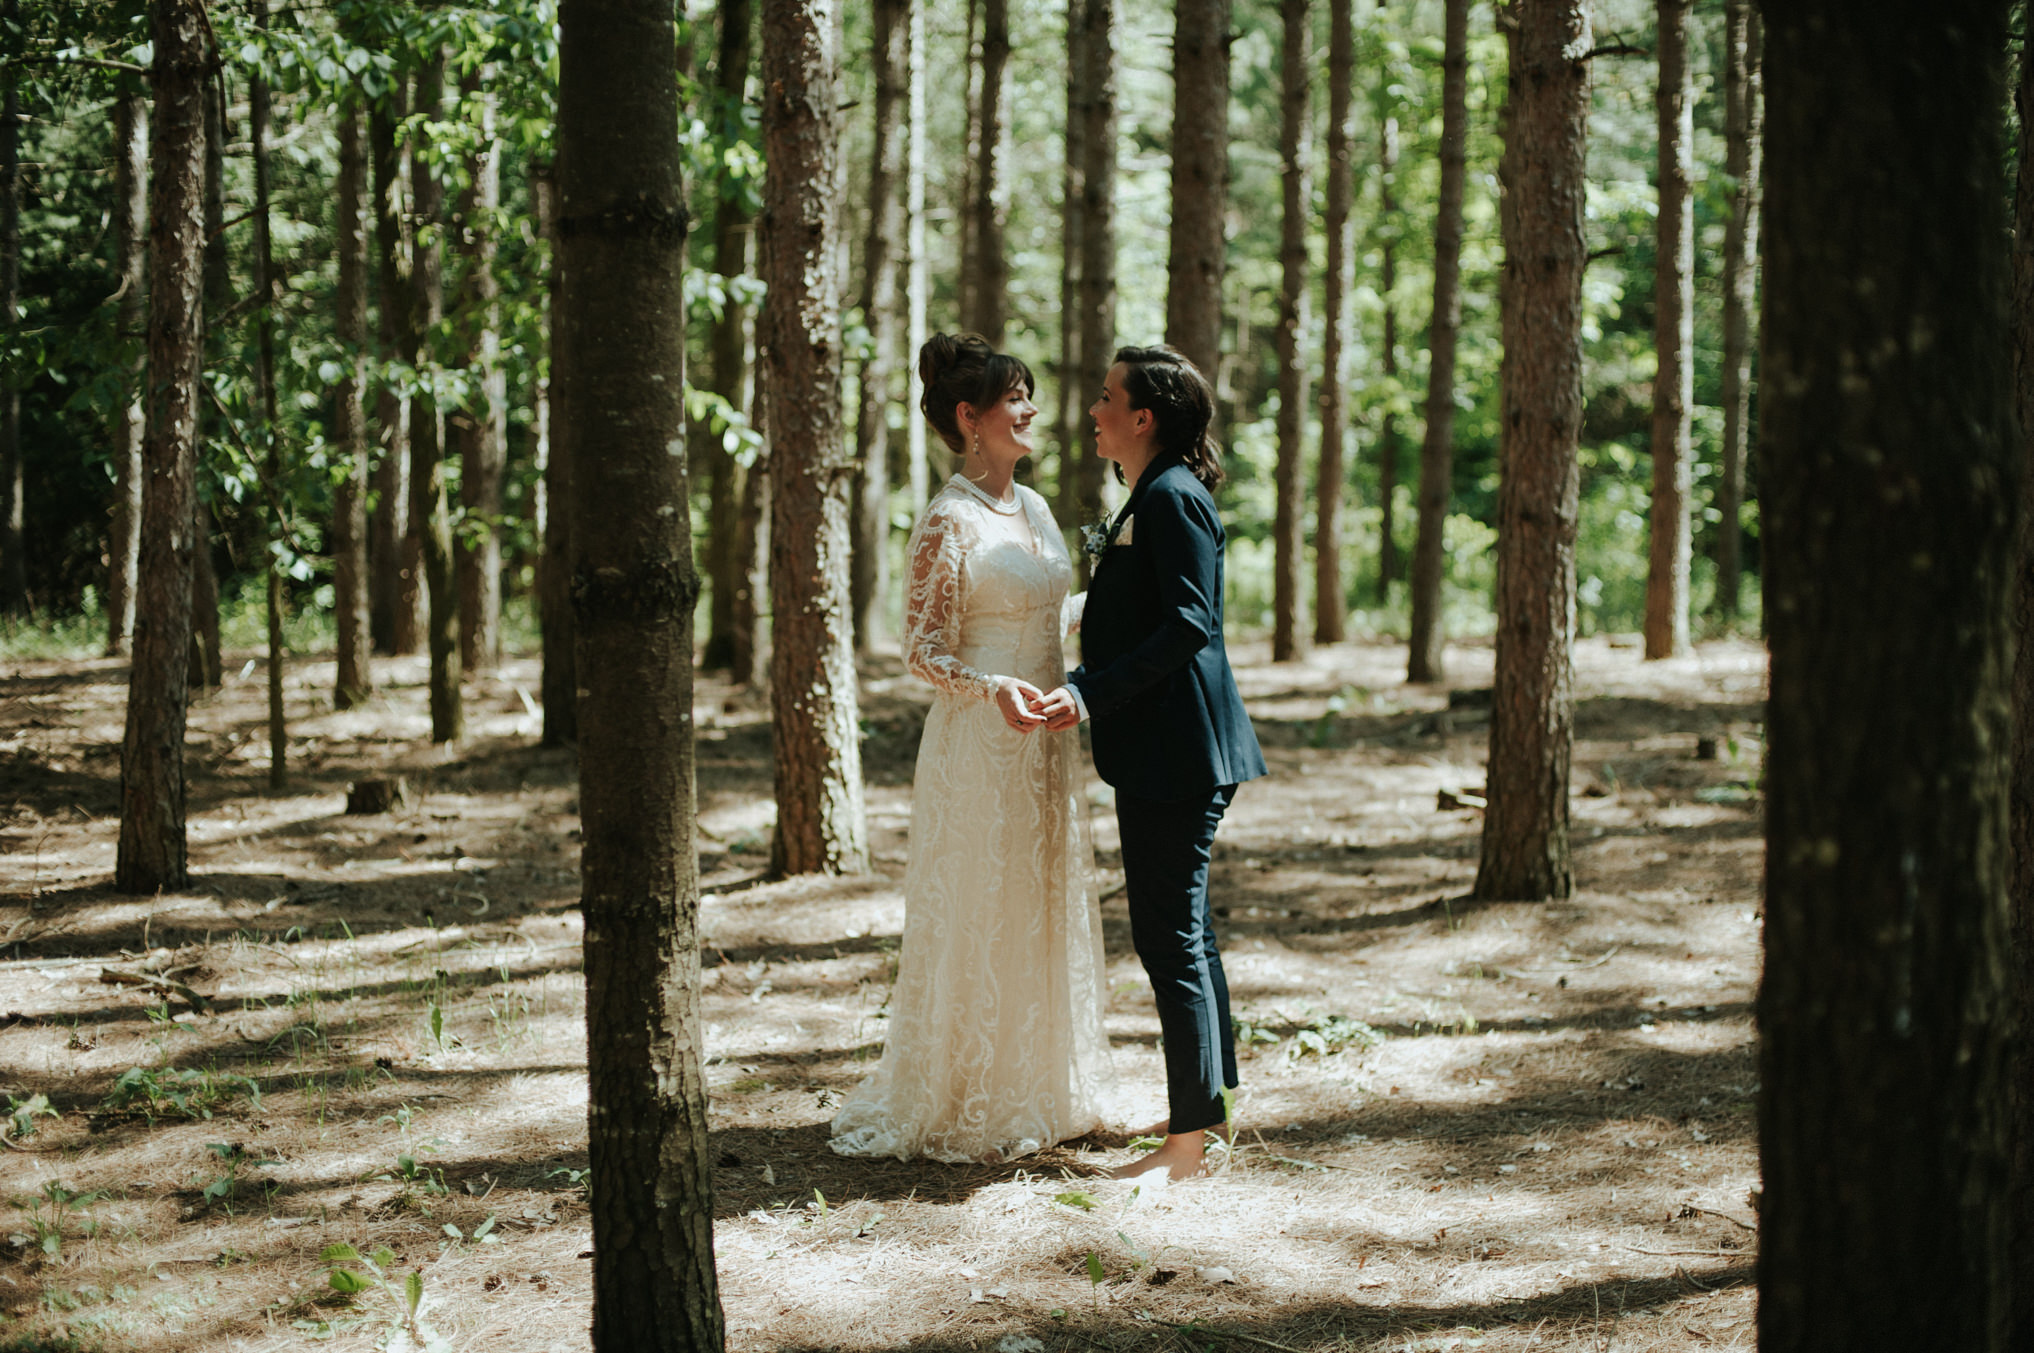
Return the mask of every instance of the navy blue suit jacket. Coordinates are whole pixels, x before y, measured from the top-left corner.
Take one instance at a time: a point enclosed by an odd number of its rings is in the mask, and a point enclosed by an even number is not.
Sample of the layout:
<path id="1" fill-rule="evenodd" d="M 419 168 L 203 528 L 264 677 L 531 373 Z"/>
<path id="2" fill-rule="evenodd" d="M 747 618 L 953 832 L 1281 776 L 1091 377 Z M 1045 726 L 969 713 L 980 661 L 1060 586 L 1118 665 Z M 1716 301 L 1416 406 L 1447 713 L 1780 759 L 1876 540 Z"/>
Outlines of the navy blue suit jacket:
<path id="1" fill-rule="evenodd" d="M 1212 498 L 1186 466 L 1175 458 L 1148 466 L 1116 521 L 1130 520 L 1129 542 L 1110 545 L 1093 571 L 1081 624 L 1082 665 L 1068 676 L 1090 713 L 1094 765 L 1102 780 L 1134 796 L 1163 800 L 1184 799 L 1261 776 L 1267 770 L 1230 668 L 1223 637 L 1223 555 L 1226 537 Z"/>

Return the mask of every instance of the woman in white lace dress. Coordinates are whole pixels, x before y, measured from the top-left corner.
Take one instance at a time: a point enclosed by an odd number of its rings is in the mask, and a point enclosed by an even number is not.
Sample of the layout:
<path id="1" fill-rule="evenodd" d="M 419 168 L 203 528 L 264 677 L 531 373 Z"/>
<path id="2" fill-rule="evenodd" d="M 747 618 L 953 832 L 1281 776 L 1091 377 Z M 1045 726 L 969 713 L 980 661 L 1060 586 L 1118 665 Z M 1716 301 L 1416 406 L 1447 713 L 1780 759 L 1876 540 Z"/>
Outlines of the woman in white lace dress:
<path id="1" fill-rule="evenodd" d="M 1031 450 L 1031 372 L 975 335 L 937 335 L 920 352 L 921 410 L 963 465 L 929 504 L 910 541 L 904 651 L 907 668 L 936 688 L 917 761 L 902 947 L 881 1064 L 846 1100 L 832 1124 L 834 1150 L 843 1154 L 974 1162 L 1014 1158 L 1098 1127 L 1108 1059 L 1101 1015 L 1103 960 L 1080 753 L 1074 731 L 1047 731 L 1031 704 L 1063 678 L 1062 638 L 1076 614 L 1068 596 L 1073 570 L 1058 528 L 1040 495 L 1014 482 L 1015 464 Z"/>

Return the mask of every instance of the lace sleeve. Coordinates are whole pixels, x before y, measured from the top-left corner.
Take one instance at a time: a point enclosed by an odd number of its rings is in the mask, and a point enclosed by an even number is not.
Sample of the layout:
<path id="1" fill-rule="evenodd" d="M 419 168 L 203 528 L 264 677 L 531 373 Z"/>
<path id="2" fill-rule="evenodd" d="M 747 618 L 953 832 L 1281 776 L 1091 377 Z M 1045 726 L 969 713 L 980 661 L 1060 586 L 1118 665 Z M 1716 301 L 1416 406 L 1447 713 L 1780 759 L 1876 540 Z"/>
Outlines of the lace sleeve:
<path id="1" fill-rule="evenodd" d="M 1083 591 L 1078 593 L 1069 593 L 1064 599 L 1062 605 L 1062 628 L 1064 633 L 1071 634 L 1080 631 L 1088 593 Z"/>
<path id="2" fill-rule="evenodd" d="M 910 541 L 903 651 L 907 669 L 941 691 L 990 699 L 995 693 L 994 678 L 963 663 L 957 655 L 961 626 L 963 544 L 955 517 L 935 506 L 922 518 Z"/>

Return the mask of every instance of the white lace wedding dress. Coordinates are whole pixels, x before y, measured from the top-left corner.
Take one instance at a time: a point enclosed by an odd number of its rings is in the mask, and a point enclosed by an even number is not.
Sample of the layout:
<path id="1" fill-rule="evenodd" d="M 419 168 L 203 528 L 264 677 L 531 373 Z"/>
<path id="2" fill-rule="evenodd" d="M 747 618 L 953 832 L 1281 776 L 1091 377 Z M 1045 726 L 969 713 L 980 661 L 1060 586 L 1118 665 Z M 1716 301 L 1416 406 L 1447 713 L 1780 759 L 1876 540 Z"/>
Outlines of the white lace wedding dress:
<path id="1" fill-rule="evenodd" d="M 910 540 L 904 655 L 908 669 L 936 687 L 916 766 L 903 943 L 880 1065 L 846 1100 L 832 1123 L 833 1149 L 841 1154 L 969 1162 L 1016 1158 L 1099 1125 L 1109 1059 L 1101 1019 L 1103 960 L 1082 764 L 1075 731 L 1019 733 L 1006 725 L 994 702 L 992 676 L 1017 676 L 1046 691 L 1063 683 L 1062 636 L 1072 617 L 1070 559 L 1043 499 L 1019 485 L 1016 507 L 998 503 L 958 475 L 935 496 Z"/>

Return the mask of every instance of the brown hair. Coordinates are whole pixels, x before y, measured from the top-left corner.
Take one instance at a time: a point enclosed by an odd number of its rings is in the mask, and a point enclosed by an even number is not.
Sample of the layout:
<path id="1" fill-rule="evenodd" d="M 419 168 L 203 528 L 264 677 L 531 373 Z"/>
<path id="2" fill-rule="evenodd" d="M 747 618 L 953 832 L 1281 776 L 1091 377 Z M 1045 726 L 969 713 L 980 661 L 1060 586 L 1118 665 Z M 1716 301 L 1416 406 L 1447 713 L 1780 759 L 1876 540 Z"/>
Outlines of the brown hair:
<path id="1" fill-rule="evenodd" d="M 1125 367 L 1122 383 L 1131 409 L 1151 411 L 1155 424 L 1155 436 L 1161 455 L 1180 458 L 1200 482 L 1212 492 L 1226 477 L 1221 464 L 1221 448 L 1210 432 L 1215 409 L 1214 391 L 1206 377 L 1186 355 L 1168 344 L 1148 347 L 1123 347 L 1115 353 L 1114 362 Z"/>
<path id="2" fill-rule="evenodd" d="M 992 350 L 986 339 L 977 333 L 938 334 L 931 337 L 919 351 L 917 367 L 923 390 L 918 407 L 943 441 L 954 454 L 964 454 L 966 446 L 956 413 L 957 404 L 965 402 L 979 411 L 1020 387 L 1028 393 L 1036 388 L 1031 370 L 1021 359 Z"/>

